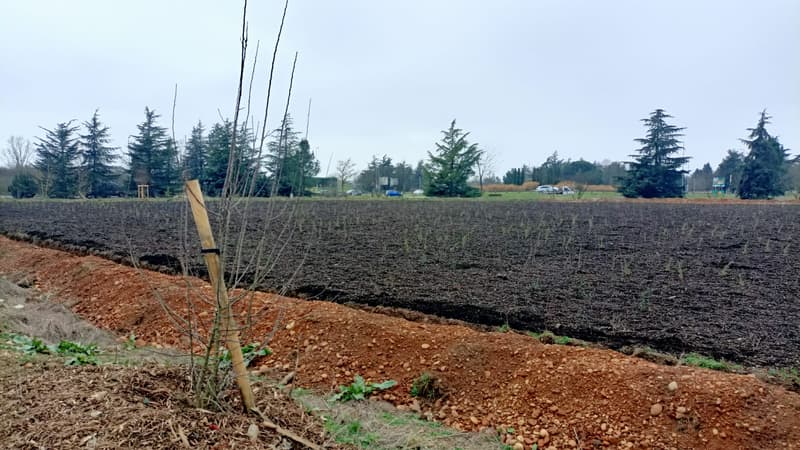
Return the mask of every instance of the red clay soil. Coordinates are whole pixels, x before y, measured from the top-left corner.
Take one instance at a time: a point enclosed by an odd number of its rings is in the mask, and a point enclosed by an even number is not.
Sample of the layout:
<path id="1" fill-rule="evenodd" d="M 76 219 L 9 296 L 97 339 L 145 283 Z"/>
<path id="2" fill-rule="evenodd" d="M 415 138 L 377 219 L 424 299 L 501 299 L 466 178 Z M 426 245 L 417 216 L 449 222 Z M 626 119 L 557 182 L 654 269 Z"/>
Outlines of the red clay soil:
<path id="1" fill-rule="evenodd" d="M 461 430 L 513 429 L 527 450 L 536 442 L 541 448 L 700 448 L 723 449 L 764 448 L 800 448 L 800 395 L 751 377 L 682 366 L 663 366 L 608 350 L 545 344 L 521 334 L 481 332 L 465 326 L 419 322 L 353 309 L 333 303 L 301 300 L 257 293 L 252 296 L 253 314 L 259 317 L 253 336 L 265 336 L 278 329 L 269 345 L 275 354 L 259 362 L 258 371 L 276 375 L 297 368 L 296 385 L 325 390 L 350 382 L 356 373 L 372 381 L 395 379 L 399 384 L 382 397 L 404 409 L 420 409 L 422 414 Z M 131 331 L 149 344 L 185 348 L 189 345 L 154 298 L 154 290 L 179 313 L 186 307 L 187 284 L 196 287 L 190 292 L 211 292 L 203 281 L 135 270 L 94 256 L 79 256 L 0 238 L 0 273 L 12 277 L 28 277 L 40 291 L 54 293 L 69 302 L 73 310 L 96 325 L 126 336 Z M 436 403 L 419 405 L 408 393 L 412 380 L 425 370 L 439 377 L 447 395 Z M 202 318 L 211 315 L 201 310 Z"/>

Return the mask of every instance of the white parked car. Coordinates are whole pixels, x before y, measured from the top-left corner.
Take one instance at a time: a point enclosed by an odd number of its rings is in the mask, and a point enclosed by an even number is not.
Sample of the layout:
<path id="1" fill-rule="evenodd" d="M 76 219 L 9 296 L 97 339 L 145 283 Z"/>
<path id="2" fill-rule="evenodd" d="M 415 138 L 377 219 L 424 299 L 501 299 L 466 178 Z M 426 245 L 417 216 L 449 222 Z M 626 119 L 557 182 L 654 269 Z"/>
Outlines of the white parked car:
<path id="1" fill-rule="evenodd" d="M 413 195 L 418 195 L 416 196 L 424 195 L 424 191 L 422 189 L 418 189 L 413 191 Z"/>
<path id="2" fill-rule="evenodd" d="M 549 193 L 553 194 L 559 192 L 558 188 L 551 185 L 542 185 L 537 187 L 535 191 L 539 193 Z"/>
<path id="3" fill-rule="evenodd" d="M 568 186 L 561 186 L 560 189 L 562 195 L 571 195 L 575 194 L 575 191 L 571 188 Z"/>

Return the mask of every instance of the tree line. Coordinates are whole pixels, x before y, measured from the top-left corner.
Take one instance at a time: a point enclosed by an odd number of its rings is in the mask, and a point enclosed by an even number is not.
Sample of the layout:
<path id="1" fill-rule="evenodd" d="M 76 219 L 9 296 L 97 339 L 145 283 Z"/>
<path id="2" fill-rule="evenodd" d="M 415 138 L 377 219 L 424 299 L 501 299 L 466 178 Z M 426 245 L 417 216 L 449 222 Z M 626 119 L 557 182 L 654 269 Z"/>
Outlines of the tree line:
<path id="1" fill-rule="evenodd" d="M 229 161 L 233 162 L 230 169 L 232 192 L 239 195 L 306 195 L 319 170 L 319 164 L 307 140 L 294 131 L 291 117 L 287 114 L 279 128 L 272 131 L 263 156 L 253 129 L 245 124 L 234 134 L 232 122 L 226 119 L 214 124 L 207 130 L 202 122 L 196 123 L 182 149 L 166 129 L 158 123 L 160 115 L 146 106 L 143 120 L 137 127 L 138 133 L 130 137 L 123 157 L 111 145 L 110 128 L 101 122 L 99 111 L 95 111 L 90 120 L 77 125 L 74 120 L 60 123 L 51 129 L 42 128 L 44 133 L 33 147 L 18 137 L 10 138 L 6 153 L 14 168 L 15 174 L 9 186 L 9 192 L 16 198 L 28 198 L 38 195 L 50 198 L 94 198 L 137 195 L 139 186 L 146 186 L 149 196 L 166 197 L 180 192 L 183 180 L 198 179 L 207 195 L 221 196 L 229 170 Z"/>
<path id="2" fill-rule="evenodd" d="M 683 197 L 688 190 L 703 191 L 720 188 L 744 198 L 771 198 L 800 187 L 800 158 L 790 159 L 788 150 L 767 129 L 770 117 L 763 110 L 755 127 L 749 128 L 747 138 L 741 139 L 748 152 L 730 150 L 714 171 L 708 163 L 690 174 L 684 168 L 691 157 L 686 155 L 681 139 L 685 128 L 668 123 L 673 116 L 658 108 L 642 121 L 647 135 L 635 140 L 640 146 L 627 162 L 596 162 L 563 160 L 555 151 L 539 167 L 525 165 L 510 169 L 500 178 L 493 174 L 493 155 L 469 140 L 469 133 L 457 127 L 454 119 L 425 159 L 409 165 L 405 160 L 397 162 L 387 155 L 373 157 L 361 172 L 355 170 L 356 165 L 350 158 L 337 162 L 334 177 L 319 178 L 320 165 L 307 139 L 294 130 L 291 116 L 287 115 L 279 127 L 270 133 L 266 150 L 263 154 L 255 132 L 245 124 L 234 133 L 231 122 L 226 120 L 213 124 L 208 131 L 202 122 L 196 123 L 181 150 L 164 126 L 158 125 L 158 113 L 145 107 L 145 118 L 127 144 L 125 165 L 110 144 L 109 128 L 102 123 L 98 111 L 80 127 L 72 121 L 58 124 L 52 129 L 45 129 L 35 146 L 35 159 L 20 137 L 9 139 L 8 158 L 18 168 L 9 189 L 15 197 L 31 197 L 37 194 L 51 198 L 98 197 L 133 195 L 139 185 L 148 185 L 152 196 L 169 196 L 179 191 L 183 179 L 197 178 L 208 196 L 222 195 L 228 173 L 232 174 L 235 195 L 309 196 L 314 185 L 342 193 L 347 185 L 360 192 L 379 193 L 389 189 L 404 191 L 422 190 L 429 196 L 466 197 L 481 195 L 484 183 L 522 184 L 530 180 L 549 185 L 567 181 L 588 185 L 615 185 L 625 197 Z M 27 170 L 32 159 L 34 170 Z"/>

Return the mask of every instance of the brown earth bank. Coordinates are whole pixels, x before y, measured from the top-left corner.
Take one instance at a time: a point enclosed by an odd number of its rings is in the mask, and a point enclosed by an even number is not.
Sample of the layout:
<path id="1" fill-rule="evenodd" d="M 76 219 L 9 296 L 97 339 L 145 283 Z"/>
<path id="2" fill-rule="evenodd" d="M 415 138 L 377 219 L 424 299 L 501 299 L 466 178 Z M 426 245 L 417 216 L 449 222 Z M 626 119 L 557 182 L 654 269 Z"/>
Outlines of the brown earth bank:
<path id="1" fill-rule="evenodd" d="M 730 374 L 683 366 L 662 366 L 608 350 L 543 344 L 525 335 L 513 333 L 486 333 L 465 326 L 416 322 L 324 302 L 293 299 L 255 292 L 239 303 L 239 320 L 255 319 L 250 340 L 259 340 L 275 331 L 270 344 L 274 354 L 258 362 L 257 372 L 277 375 L 296 369 L 295 385 L 325 390 L 350 382 L 356 373 L 371 381 L 396 380 L 399 385 L 381 396 L 402 409 L 418 410 L 421 415 L 464 430 L 499 429 L 527 449 L 536 443 L 539 448 L 800 448 L 800 395 L 745 375 Z M 186 313 L 186 296 L 209 295 L 210 287 L 201 280 L 140 271 L 94 256 L 80 256 L 0 238 L 0 274 L 24 281 L 69 302 L 74 311 L 92 323 L 121 335 L 135 334 L 148 343 L 186 349 L 189 345 L 155 298 L 159 297 L 180 315 Z M 408 394 L 412 381 L 425 371 L 439 379 L 446 396 L 435 402 L 418 402 Z M 208 318 L 210 309 L 202 307 L 199 316 Z"/>

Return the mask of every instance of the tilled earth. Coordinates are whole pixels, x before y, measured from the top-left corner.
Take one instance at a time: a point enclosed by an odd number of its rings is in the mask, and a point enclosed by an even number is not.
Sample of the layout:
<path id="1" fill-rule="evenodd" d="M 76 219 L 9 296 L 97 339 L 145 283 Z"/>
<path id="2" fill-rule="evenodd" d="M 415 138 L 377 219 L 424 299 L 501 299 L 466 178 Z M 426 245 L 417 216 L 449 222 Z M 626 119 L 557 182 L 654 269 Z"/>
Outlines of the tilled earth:
<path id="1" fill-rule="evenodd" d="M 242 283 L 254 281 L 260 289 L 305 298 L 407 308 L 426 313 L 487 325 L 508 324 L 519 330 L 546 330 L 615 347 L 637 343 L 673 353 L 694 352 L 751 365 L 795 367 L 800 364 L 800 204 L 724 204 L 600 202 L 344 201 L 255 202 L 249 208 L 249 221 L 236 220 L 232 227 L 235 242 L 244 227 L 242 264 L 234 270 Z M 179 273 L 183 260 L 191 274 L 205 275 L 193 226 L 184 202 L 4 202 L 0 208 L 0 232 L 73 251 L 93 253 L 122 262 L 131 262 L 131 256 L 150 267 Z M 213 221 L 218 203 L 208 203 Z"/>
<path id="2" fill-rule="evenodd" d="M 465 430 L 500 430 L 503 439 L 529 449 L 534 443 L 540 448 L 797 448 L 800 441 L 800 395 L 750 377 L 682 366 L 661 366 L 609 350 L 545 344 L 522 334 L 481 332 L 467 326 L 419 322 L 354 309 L 332 303 L 293 299 L 260 293 L 244 296 L 237 308 L 239 322 L 251 320 L 254 326 L 246 340 L 270 336 L 273 355 L 257 362 L 258 372 L 274 376 L 296 369 L 295 384 L 325 390 L 348 383 L 357 372 L 371 381 L 396 380 L 398 385 L 381 396 L 401 408 L 418 411 L 422 416 Z M 193 299 L 200 325 L 209 321 L 209 307 L 198 299 L 211 294 L 210 286 L 200 280 L 136 270 L 93 256 L 80 256 L 0 238 L 0 274 L 29 282 L 43 292 L 58 292 L 58 298 L 69 299 L 72 309 L 87 320 L 124 336 L 132 332 L 148 343 L 186 348 L 188 344 L 155 298 L 181 316 L 188 312 L 187 298 Z M 425 371 L 436 377 L 445 396 L 436 401 L 420 402 L 408 395 L 412 380 Z"/>

